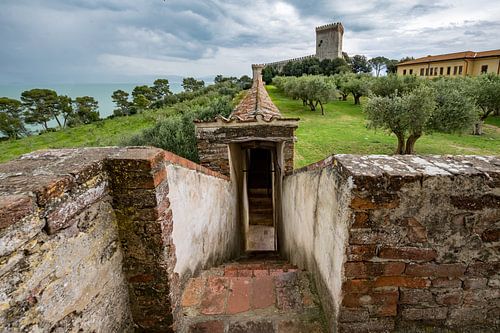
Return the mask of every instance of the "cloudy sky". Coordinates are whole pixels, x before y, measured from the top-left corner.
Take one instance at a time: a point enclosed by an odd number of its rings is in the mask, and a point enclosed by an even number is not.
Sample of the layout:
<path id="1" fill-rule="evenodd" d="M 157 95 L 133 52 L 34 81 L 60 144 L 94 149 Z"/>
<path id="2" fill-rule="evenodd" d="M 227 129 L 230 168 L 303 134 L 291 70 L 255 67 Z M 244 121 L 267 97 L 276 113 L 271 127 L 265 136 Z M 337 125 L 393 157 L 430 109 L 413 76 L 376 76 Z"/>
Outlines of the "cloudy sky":
<path id="1" fill-rule="evenodd" d="M 139 82 L 143 77 L 166 75 L 196 76 L 201 77 L 221 73 L 227 75 L 250 74 L 250 63 L 268 62 L 315 53 L 315 26 L 341 20 L 345 28 L 344 50 L 350 54 L 363 54 L 369 57 L 381 55 L 394 58 L 470 50 L 480 51 L 500 48 L 500 1 L 496 0 L 317 0 L 266 0 L 0 0 L 0 83 Z"/>

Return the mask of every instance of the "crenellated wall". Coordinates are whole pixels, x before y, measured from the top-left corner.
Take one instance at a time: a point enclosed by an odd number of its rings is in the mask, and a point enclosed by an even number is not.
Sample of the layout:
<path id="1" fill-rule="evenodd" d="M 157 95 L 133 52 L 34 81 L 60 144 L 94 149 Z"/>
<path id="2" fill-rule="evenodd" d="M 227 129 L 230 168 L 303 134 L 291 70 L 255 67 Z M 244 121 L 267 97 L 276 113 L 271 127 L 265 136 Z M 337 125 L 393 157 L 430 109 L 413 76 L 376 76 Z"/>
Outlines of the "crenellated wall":
<path id="1" fill-rule="evenodd" d="M 228 178 L 160 149 L 138 148 L 67 149 L 36 152 L 0 166 L 0 331 L 38 331 L 71 332 L 83 331 L 112 332 L 130 332 L 134 331 L 165 332 L 171 331 L 183 283 L 201 268 L 207 268 L 239 255 L 236 202 L 233 186 Z"/>
<path id="2" fill-rule="evenodd" d="M 496 157 L 464 156 L 428 157 L 404 156 L 398 157 L 337 155 L 313 166 L 300 170 L 285 178 L 283 188 L 283 222 L 282 249 L 292 262 L 313 272 L 326 314 L 333 332 L 418 331 L 443 328 L 466 332 L 496 332 L 500 327 L 499 314 L 500 284 L 500 159 Z"/>

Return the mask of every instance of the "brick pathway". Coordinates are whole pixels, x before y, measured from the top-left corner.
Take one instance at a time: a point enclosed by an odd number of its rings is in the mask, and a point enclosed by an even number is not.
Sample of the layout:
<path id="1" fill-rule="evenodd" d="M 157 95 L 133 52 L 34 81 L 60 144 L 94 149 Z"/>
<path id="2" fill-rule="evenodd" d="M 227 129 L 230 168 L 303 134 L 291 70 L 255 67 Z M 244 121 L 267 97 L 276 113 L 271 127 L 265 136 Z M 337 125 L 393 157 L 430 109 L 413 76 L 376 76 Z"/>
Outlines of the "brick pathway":
<path id="1" fill-rule="evenodd" d="M 198 277 L 189 280 L 182 298 L 182 322 L 178 326 L 178 332 L 185 333 L 296 333 L 302 332 L 315 333 L 323 333 L 322 316 L 318 303 L 317 297 L 311 290 L 309 278 L 309 274 L 281 261 L 271 260 L 247 261 L 227 264 L 204 272 Z"/>

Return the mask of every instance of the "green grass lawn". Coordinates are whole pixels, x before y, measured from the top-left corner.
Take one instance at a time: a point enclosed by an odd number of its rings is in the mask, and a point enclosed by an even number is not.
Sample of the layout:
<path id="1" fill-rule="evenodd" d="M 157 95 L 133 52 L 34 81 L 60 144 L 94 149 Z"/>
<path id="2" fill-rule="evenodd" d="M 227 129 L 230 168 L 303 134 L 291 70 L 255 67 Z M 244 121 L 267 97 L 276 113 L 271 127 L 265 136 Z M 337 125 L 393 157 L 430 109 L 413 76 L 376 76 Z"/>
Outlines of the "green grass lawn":
<path id="1" fill-rule="evenodd" d="M 346 153 L 355 154 L 392 154 L 396 146 L 396 138 L 381 130 L 377 131 L 367 129 L 365 117 L 360 106 L 353 105 L 353 100 L 332 102 L 325 105 L 326 116 L 322 116 L 320 111 L 312 112 L 307 107 L 303 107 L 301 101 L 288 99 L 273 86 L 266 86 L 269 94 L 284 116 L 289 117 L 297 117 L 301 119 L 296 133 L 298 140 L 295 151 L 296 155 L 295 162 L 295 167 L 301 167 L 318 161 L 332 154 Z M 481 136 L 436 133 L 424 136 L 418 140 L 415 147 L 417 154 L 451 154 L 500 155 L 500 116 L 488 120 L 487 124 L 484 129 L 485 134 Z"/>
<path id="2" fill-rule="evenodd" d="M 0 162 L 4 162 L 15 158 L 26 153 L 37 150 L 51 148 L 93 147 L 102 146 L 111 146 L 120 144 L 123 140 L 154 124 L 156 117 L 155 113 L 145 113 L 126 117 L 119 117 L 112 119 L 107 119 L 97 123 L 70 128 L 55 132 L 46 133 L 41 135 L 35 135 L 17 140 L 4 141 L 0 142 Z"/>

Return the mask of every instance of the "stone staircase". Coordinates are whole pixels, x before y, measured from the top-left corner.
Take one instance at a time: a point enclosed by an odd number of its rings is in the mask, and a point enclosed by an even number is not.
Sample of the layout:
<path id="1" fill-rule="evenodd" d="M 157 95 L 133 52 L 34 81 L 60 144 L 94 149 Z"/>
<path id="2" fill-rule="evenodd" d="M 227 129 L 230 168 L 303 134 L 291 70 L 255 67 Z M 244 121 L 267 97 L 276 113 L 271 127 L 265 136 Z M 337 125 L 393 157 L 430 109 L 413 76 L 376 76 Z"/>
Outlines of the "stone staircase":
<path id="1" fill-rule="evenodd" d="M 325 332 L 323 318 L 319 302 L 310 282 L 309 274 L 283 261 L 276 259 L 244 259 L 237 262 L 233 262 L 202 272 L 200 276 L 189 280 L 183 293 L 181 305 L 181 319 L 177 326 L 177 331 L 183 333 L 298 333 L 303 332 L 316 333 Z"/>
<path id="2" fill-rule="evenodd" d="M 251 188 L 248 190 L 249 212 L 249 224 L 254 225 L 273 226 L 273 207 L 272 194 L 271 190 L 264 188 Z"/>
<path id="3" fill-rule="evenodd" d="M 275 230 L 273 220 L 273 207 L 272 192 L 270 189 L 262 188 L 249 188 L 248 192 L 249 212 L 248 251 L 275 251 Z"/>

